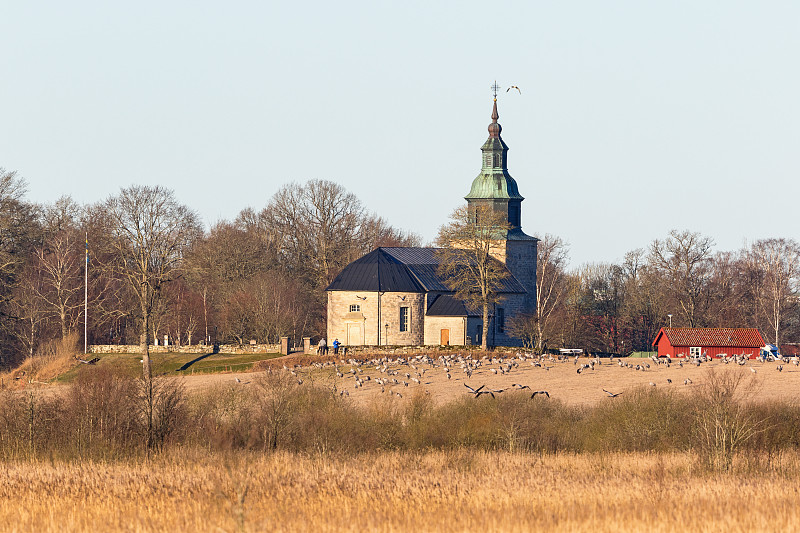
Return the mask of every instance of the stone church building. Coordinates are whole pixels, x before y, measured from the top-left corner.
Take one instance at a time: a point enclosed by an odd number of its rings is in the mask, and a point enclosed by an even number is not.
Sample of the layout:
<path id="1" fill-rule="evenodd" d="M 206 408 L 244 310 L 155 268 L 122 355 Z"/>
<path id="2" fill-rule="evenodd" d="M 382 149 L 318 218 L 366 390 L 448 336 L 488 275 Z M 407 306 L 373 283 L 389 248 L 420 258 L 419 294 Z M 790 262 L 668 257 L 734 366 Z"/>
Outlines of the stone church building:
<path id="1" fill-rule="evenodd" d="M 454 293 L 437 273 L 439 258 L 436 248 L 398 247 L 378 248 L 349 264 L 326 289 L 328 297 L 327 320 L 328 344 L 337 338 L 343 345 L 465 345 L 481 343 L 482 321 L 480 309 L 471 309 L 454 297 Z M 488 205 L 505 215 L 509 229 L 500 236 L 492 253 L 509 271 L 499 292 L 503 300 L 491 309 L 488 345 L 493 346 L 520 345 L 519 341 L 509 335 L 507 321 L 518 314 L 535 312 L 536 302 L 537 239 L 524 233 L 521 226 L 521 197 L 515 180 L 510 176 L 507 166 L 508 147 L 501 137 L 501 129 L 495 97 L 488 139 L 482 146 L 482 167 L 465 198 L 469 206 Z"/>

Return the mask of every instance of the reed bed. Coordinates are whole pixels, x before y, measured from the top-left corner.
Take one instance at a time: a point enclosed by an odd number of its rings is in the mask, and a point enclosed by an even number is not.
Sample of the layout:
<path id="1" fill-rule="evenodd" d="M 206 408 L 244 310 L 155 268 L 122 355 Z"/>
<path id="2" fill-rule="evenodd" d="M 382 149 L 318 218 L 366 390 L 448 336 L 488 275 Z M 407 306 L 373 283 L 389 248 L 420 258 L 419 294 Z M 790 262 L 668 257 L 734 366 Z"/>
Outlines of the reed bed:
<path id="1" fill-rule="evenodd" d="M 0 396 L 0 531 L 563 531 L 800 531 L 796 502 L 800 477 L 800 407 L 794 403 L 751 403 L 740 372 L 710 373 L 708 383 L 689 396 L 655 388 L 640 389 L 594 407 L 574 406 L 512 390 L 495 398 L 463 398 L 439 405 L 422 389 L 401 400 L 386 396 L 366 405 L 357 404 L 326 387 L 298 381 L 286 371 L 267 372 L 246 381 L 184 397 L 179 381 L 161 380 L 156 385 L 154 418 L 158 439 L 147 441 L 142 420 L 142 393 L 137 381 L 102 368 L 81 376 L 64 396 L 48 397 L 4 391 Z"/>
<path id="2" fill-rule="evenodd" d="M 65 463 L 40 461 L 6 463 L 0 481 L 0 531 L 561 531 L 787 531 L 800 529 L 797 488 L 800 480 L 800 458 L 796 453 L 784 457 L 779 468 L 743 474 L 749 466 L 743 461 L 733 471 L 712 474 L 696 467 L 694 458 L 688 453 L 530 454 L 457 450 L 414 453 L 388 452 L 348 456 L 285 453 L 259 454 L 240 452 L 217 454 L 174 450 L 147 461 Z"/>

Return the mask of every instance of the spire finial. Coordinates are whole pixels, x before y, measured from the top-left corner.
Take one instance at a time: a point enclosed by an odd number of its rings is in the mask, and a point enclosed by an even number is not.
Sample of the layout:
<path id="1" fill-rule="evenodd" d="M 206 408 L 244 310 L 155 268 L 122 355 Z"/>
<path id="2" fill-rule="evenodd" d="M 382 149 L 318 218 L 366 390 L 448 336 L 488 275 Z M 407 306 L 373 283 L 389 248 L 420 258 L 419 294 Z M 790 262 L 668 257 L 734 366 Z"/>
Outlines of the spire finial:
<path id="1" fill-rule="evenodd" d="M 496 98 L 499 87 L 495 81 L 491 88 L 493 91 L 494 96 L 493 103 L 492 116 L 491 114 L 492 121 L 488 129 L 490 134 L 490 138 L 499 138 L 501 133 L 502 129 L 498 122 L 499 116 L 497 109 L 497 98 Z"/>

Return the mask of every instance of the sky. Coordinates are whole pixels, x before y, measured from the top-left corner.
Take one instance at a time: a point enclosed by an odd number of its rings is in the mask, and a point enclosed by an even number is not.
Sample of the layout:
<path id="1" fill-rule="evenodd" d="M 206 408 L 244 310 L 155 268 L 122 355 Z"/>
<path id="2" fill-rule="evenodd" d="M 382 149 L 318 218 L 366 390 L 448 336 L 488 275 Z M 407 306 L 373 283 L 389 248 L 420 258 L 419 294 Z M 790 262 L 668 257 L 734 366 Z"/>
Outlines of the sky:
<path id="1" fill-rule="evenodd" d="M 47 204 L 66 194 L 83 204 L 100 201 L 133 184 L 167 186 L 208 225 L 234 218 L 244 208 L 262 209 L 282 185 L 319 178 L 339 183 L 394 226 L 416 232 L 428 243 L 463 199 L 480 170 L 480 147 L 488 136 L 494 80 L 503 87 L 497 99 L 503 136 L 509 147 L 509 170 L 524 197 L 521 222 L 527 234 L 554 234 L 569 242 L 571 264 L 620 261 L 628 250 L 644 248 L 673 229 L 697 231 L 714 239 L 717 250 L 734 250 L 763 237 L 798 238 L 800 99 L 800 3 L 793 1 L 488 1 L 218 2 L 190 1 L 72 2 L 1 2 L 0 10 L 0 167 L 18 172 L 28 183 L 28 200 Z"/>

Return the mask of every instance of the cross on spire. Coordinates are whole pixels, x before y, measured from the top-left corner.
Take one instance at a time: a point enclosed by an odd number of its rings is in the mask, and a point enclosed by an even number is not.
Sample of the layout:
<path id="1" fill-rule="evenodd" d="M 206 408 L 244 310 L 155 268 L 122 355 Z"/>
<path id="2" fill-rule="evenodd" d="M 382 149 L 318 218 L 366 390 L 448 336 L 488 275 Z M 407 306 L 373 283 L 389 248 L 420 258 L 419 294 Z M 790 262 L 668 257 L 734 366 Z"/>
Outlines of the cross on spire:
<path id="1" fill-rule="evenodd" d="M 497 86 L 496 79 L 494 83 L 490 88 L 492 89 L 494 98 L 496 101 L 497 94 L 500 87 L 498 85 Z"/>

